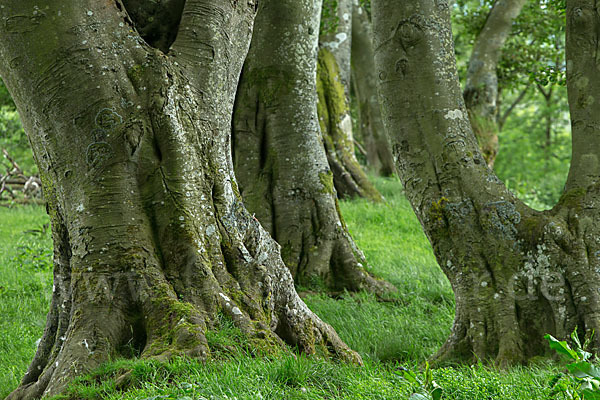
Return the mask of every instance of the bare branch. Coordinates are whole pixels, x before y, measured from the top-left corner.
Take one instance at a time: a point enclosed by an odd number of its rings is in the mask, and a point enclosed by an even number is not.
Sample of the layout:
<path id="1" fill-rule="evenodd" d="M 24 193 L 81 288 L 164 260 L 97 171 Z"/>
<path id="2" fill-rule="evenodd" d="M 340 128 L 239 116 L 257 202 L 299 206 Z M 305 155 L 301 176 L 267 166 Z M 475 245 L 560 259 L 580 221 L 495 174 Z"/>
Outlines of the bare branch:
<path id="1" fill-rule="evenodd" d="M 520 93 L 516 99 L 512 102 L 508 109 L 507 109 L 503 112 L 498 120 L 498 123 L 499 131 L 501 131 L 511 113 L 512 113 L 518 104 L 520 104 L 523 99 L 529 90 L 530 86 L 531 88 L 531 83 L 529 83 Z"/>

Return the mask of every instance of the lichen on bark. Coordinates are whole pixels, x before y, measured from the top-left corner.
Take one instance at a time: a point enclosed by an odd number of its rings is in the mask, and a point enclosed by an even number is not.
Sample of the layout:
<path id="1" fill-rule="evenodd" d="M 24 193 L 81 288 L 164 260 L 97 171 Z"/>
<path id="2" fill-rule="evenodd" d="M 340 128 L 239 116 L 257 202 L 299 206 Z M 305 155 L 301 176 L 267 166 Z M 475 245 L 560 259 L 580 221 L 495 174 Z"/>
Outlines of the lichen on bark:
<path id="1" fill-rule="evenodd" d="M 594 37 L 600 21 L 593 9 L 572 1 L 567 3 L 567 46 L 570 62 L 568 76 L 574 145 L 573 162 L 562 200 L 551 210 L 540 212 L 529 208 L 512 194 L 487 166 L 480 152 L 462 96 L 455 62 L 448 1 L 433 2 L 422 0 L 400 4 L 392 0 L 381 0 L 372 4 L 376 36 L 376 60 L 384 121 L 389 132 L 399 173 L 409 199 L 430 241 L 439 264 L 449 279 L 455 294 L 456 312 L 451 335 L 433 359 L 436 363 L 485 361 L 504 365 L 525 362 L 536 356 L 547 354 L 548 348 L 542 337 L 548 333 L 565 340 L 575 328 L 583 336 L 589 337 L 600 328 L 598 313 L 600 306 L 600 243 L 598 239 L 598 167 L 594 157 L 600 150 L 596 131 L 584 127 L 597 126 L 598 112 L 592 104 L 574 101 L 598 90 L 599 84 L 592 53 L 580 47 L 591 43 L 583 38 Z M 583 77 L 593 84 L 580 92 L 576 82 Z M 600 349 L 600 340 L 593 338 L 593 348 Z"/>
<path id="2" fill-rule="evenodd" d="M 352 129 L 352 124 L 348 102 L 340 76 L 340 71 L 335 58 L 328 49 L 321 47 L 319 50 L 317 70 L 318 117 L 328 162 L 333 173 L 335 186 L 340 197 L 363 197 L 375 202 L 381 202 L 383 199 L 381 195 L 369 180 L 365 172 L 354 155 L 354 143 L 352 139 L 352 135 L 348 135 L 347 131 Z"/>
<path id="3" fill-rule="evenodd" d="M 211 349 L 205 335 L 218 327 L 220 315 L 227 315 L 250 340 L 270 348 L 290 344 L 309 354 L 324 354 L 360 364 L 360 357 L 342 342 L 333 329 L 309 310 L 296 293 L 291 275 L 281 259 L 279 246 L 244 207 L 233 172 L 230 137 L 233 106 L 239 76 L 248 47 L 256 9 L 254 1 L 236 3 L 201 0 L 186 0 L 176 38 L 170 49 L 156 49 L 130 28 L 128 10 L 119 2 L 55 2 L 40 10 L 34 1 L 25 0 L 0 7 L 0 73 L 15 100 L 38 163 L 52 221 L 54 245 L 54 292 L 44 335 L 26 376 L 8 399 L 32 399 L 61 393 L 72 379 L 115 357 L 169 358 L 178 355 L 208 359 Z"/>
<path id="4" fill-rule="evenodd" d="M 234 162 L 242 196 L 247 207 L 282 246 L 282 257 L 298 284 L 313 287 L 316 281 L 322 283 L 331 290 L 368 290 L 380 293 L 391 290 L 391 286 L 374 278 L 370 273 L 364 256 L 354 243 L 342 221 L 337 204 L 335 180 L 323 147 L 317 114 L 316 75 L 318 30 L 321 1 L 311 0 L 263 1 L 237 95 L 233 124 Z"/>

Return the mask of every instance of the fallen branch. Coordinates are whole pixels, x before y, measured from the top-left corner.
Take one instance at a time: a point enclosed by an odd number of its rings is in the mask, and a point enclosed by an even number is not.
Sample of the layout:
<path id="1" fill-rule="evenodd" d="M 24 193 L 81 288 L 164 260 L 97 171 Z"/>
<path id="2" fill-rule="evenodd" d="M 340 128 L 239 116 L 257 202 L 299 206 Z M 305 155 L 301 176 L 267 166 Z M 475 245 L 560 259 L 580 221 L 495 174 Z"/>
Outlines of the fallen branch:
<path id="1" fill-rule="evenodd" d="M 11 157 L 6 149 L 2 149 L 3 157 L 11 164 L 7 167 L 5 176 L 0 174 L 0 201 L 3 200 L 3 194 L 7 193 L 13 201 L 19 200 L 16 193 L 22 193 L 24 202 L 34 201 L 36 202 L 42 199 L 41 181 L 39 177 L 35 176 L 27 176 L 22 170 L 18 163 Z"/>

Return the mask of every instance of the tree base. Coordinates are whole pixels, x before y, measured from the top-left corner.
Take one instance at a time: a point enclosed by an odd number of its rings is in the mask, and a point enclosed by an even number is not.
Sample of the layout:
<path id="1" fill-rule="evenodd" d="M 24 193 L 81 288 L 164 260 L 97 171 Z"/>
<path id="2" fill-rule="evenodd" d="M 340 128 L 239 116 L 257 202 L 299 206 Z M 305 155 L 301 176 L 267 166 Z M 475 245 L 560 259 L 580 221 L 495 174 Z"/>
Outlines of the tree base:
<path id="1" fill-rule="evenodd" d="M 460 235 L 446 231 L 445 235 L 460 237 L 461 243 L 483 243 L 488 246 L 475 253 L 474 247 L 461 247 L 459 242 L 443 244 L 452 247 L 452 252 L 437 252 L 452 256 L 439 261 L 453 286 L 456 299 L 456 315 L 451 336 L 431 361 L 438 365 L 460 362 L 490 362 L 500 366 L 523 364 L 535 357 L 553 355 L 544 336 L 550 334 L 562 340 L 570 341 L 570 333 L 577 329 L 579 336 L 589 338 L 600 329 L 600 319 L 597 311 L 600 306 L 600 277 L 597 266 L 600 249 L 597 239 L 596 212 L 582 207 L 593 198 L 593 192 L 574 190 L 563 195 L 560 202 L 553 210 L 542 213 L 530 211 L 520 213 L 509 202 L 497 202 L 479 211 L 479 220 L 484 228 L 489 229 L 483 237 L 477 235 L 477 231 Z M 464 217 L 467 208 L 459 209 L 449 203 L 443 205 L 446 218 Z M 600 340 L 594 335 L 592 344 L 596 350 L 600 347 Z M 461 265 L 458 260 L 468 260 L 468 266 Z"/>
<path id="2" fill-rule="evenodd" d="M 179 292 L 163 272 L 156 268 L 139 269 L 122 275 L 116 274 L 109 280 L 90 274 L 73 274 L 71 279 L 77 281 L 71 300 L 73 305 L 67 327 L 60 326 L 59 320 L 68 317 L 55 307 L 61 303 L 60 290 L 55 291 L 52 309 L 48 318 L 48 324 L 34 360 L 20 387 L 8 396 L 8 400 L 27 400 L 60 394 L 74 378 L 95 368 L 114 357 L 140 357 L 164 361 L 179 356 L 208 360 L 212 353 L 205 333 L 219 328 L 219 322 L 223 315 L 230 319 L 253 345 L 262 349 L 278 349 L 286 345 L 296 346 L 303 353 L 331 356 L 344 361 L 361 364 L 361 358 L 341 341 L 333 329 L 312 313 L 295 292 L 291 275 L 282 262 L 261 264 L 248 253 L 245 259 L 240 256 L 229 271 L 222 274 L 215 269 L 200 289 L 211 289 L 196 298 Z M 247 216 L 249 242 L 245 243 L 244 249 L 251 249 L 250 242 L 261 235 L 267 236 L 257 222 Z M 270 239 L 263 242 L 262 251 L 275 252 L 279 246 Z M 211 271 L 205 270 L 199 273 L 204 276 Z"/>

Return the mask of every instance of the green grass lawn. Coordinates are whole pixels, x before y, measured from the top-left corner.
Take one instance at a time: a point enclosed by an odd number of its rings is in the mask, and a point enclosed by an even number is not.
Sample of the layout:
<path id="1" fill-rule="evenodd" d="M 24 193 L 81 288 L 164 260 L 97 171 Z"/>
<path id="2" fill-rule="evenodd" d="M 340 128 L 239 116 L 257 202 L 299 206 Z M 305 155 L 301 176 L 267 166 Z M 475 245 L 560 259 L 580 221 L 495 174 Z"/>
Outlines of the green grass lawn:
<path id="1" fill-rule="evenodd" d="M 321 294 L 308 296 L 304 300 L 322 319 L 333 325 L 343 340 L 362 355 L 366 366 L 359 367 L 287 353 L 257 358 L 244 349 L 241 333 L 225 320 L 221 331 L 209 337 L 209 343 L 225 343 L 237 346 L 233 354 L 217 354 L 214 361 L 202 364 L 191 360 L 176 359 L 167 364 L 137 360 L 131 361 L 116 361 L 82 380 L 72 389 L 72 399 L 249 399 L 407 399 L 418 387 L 400 377 L 402 368 L 413 369 L 420 377 L 419 366 L 440 347 L 450 331 L 454 312 L 453 295 L 449 284 L 439 268 L 418 222 L 401 192 L 401 185 L 396 180 L 379 178 L 375 182 L 387 200 L 385 204 L 375 205 L 360 200 L 341 203 L 344 217 L 354 237 L 366 255 L 373 271 L 396 286 L 399 292 L 388 302 L 379 302 L 368 294 L 344 295 L 337 300 Z M 35 341 L 41 337 L 52 288 L 50 260 L 51 240 L 48 233 L 24 232 L 41 229 L 48 220 L 42 207 L 0 208 L 0 372 L 0 399 L 17 386 L 35 352 Z M 550 395 L 549 382 L 558 369 L 549 363 L 527 368 L 522 367 L 501 371 L 479 365 L 438 369 L 433 372 L 434 379 L 444 390 L 443 399 L 469 400 L 508 399 L 555 399 Z M 125 370 L 132 370 L 133 387 L 126 392 L 116 391 L 114 379 Z"/>
<path id="2" fill-rule="evenodd" d="M 44 229 L 43 225 L 48 223 L 48 217 L 43 207 L 35 206 L 23 206 L 9 209 L 0 206 L 0 398 L 4 398 L 12 388 L 14 388 L 22 377 L 35 352 L 36 347 L 35 342 L 41 337 L 45 324 L 45 316 L 48 309 L 52 291 L 52 274 L 51 269 L 52 243 L 49 233 L 43 233 Z"/>

